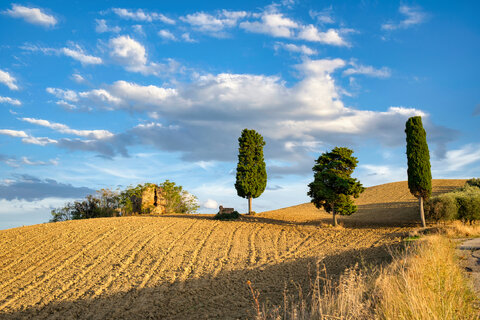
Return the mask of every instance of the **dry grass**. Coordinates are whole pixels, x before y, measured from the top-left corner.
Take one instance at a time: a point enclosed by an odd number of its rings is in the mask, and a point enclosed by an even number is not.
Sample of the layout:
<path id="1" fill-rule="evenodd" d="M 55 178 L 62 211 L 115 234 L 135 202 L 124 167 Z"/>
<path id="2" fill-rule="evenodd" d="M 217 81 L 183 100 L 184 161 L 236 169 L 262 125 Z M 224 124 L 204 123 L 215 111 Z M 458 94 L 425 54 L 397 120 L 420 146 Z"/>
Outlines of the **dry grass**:
<path id="1" fill-rule="evenodd" d="M 402 319 L 407 320 L 480 319 L 480 312 L 475 306 L 478 301 L 470 285 L 458 265 L 453 244 L 447 239 L 438 235 L 431 235 L 420 240 L 403 250 L 393 253 L 393 261 L 383 269 L 360 268 L 356 266 L 345 271 L 338 280 L 322 276 L 322 272 L 317 272 L 317 276 L 307 297 L 303 299 L 301 290 L 295 301 L 286 295 L 283 307 L 268 310 L 257 308 L 257 319 L 325 320 L 342 319 L 374 319 L 391 320 Z"/>
<path id="2" fill-rule="evenodd" d="M 378 296 L 377 309 L 377 316 L 381 319 L 422 319 L 427 320 L 432 319 L 478 319 L 480 315 L 474 304 L 476 298 L 470 285 L 461 270 L 455 257 L 455 250 L 453 245 L 449 240 L 437 235 L 433 235 L 419 241 L 414 247 L 407 250 L 407 254 L 396 257 L 391 265 L 383 271 L 376 283 L 376 292 Z"/>

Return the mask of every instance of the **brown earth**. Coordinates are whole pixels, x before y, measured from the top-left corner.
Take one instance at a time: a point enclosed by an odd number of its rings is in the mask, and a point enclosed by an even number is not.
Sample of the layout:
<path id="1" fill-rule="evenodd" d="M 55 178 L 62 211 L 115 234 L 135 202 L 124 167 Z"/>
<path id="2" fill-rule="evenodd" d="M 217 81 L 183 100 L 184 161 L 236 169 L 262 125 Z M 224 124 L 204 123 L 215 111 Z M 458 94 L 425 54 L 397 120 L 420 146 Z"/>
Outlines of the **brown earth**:
<path id="1" fill-rule="evenodd" d="M 260 293 L 260 300 L 268 305 L 282 305 L 284 288 L 297 293 L 296 285 L 308 290 L 309 279 L 319 259 L 329 273 L 334 276 L 355 263 L 379 264 L 389 260 L 389 247 L 402 243 L 401 239 L 416 223 L 415 199 L 409 194 L 405 181 L 368 188 L 357 201 L 359 212 L 353 216 L 339 219 L 344 227 L 329 227 L 331 216 L 308 204 L 262 213 L 252 217 L 244 217 L 239 221 L 215 221 L 208 215 L 182 215 L 106 218 L 36 225 L 0 231 L 0 319 L 34 318 L 39 319 L 152 319 L 163 318 L 174 319 L 209 318 L 230 319 L 247 318 L 253 315 L 252 298 L 246 283 L 248 279 Z M 463 184 L 465 180 L 434 180 L 434 192 L 445 192 Z"/>

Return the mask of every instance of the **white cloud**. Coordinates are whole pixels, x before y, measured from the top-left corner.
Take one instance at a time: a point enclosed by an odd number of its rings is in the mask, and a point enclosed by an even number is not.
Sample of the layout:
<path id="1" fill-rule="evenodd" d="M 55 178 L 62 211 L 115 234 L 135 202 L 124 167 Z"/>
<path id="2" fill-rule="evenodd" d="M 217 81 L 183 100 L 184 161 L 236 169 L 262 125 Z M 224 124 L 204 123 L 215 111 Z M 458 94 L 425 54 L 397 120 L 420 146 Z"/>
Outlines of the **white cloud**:
<path id="1" fill-rule="evenodd" d="M 360 164 L 357 169 L 355 175 L 357 176 L 364 186 L 368 187 L 390 182 L 404 181 L 407 180 L 407 167 L 388 165 L 361 164 Z"/>
<path id="2" fill-rule="evenodd" d="M 329 29 L 325 32 L 319 31 L 316 27 L 312 25 L 303 26 L 298 35 L 298 38 L 304 40 L 332 45 L 341 46 L 347 46 L 348 44 L 340 35 L 338 30 L 333 29 Z"/>
<path id="3" fill-rule="evenodd" d="M 124 67 L 128 71 L 141 73 L 145 75 L 151 74 L 155 75 L 159 75 L 163 73 L 173 72 L 178 68 L 178 64 L 174 60 L 170 59 L 168 64 L 161 64 L 148 61 L 145 47 L 140 43 L 128 36 L 118 36 L 120 37 L 113 38 L 109 41 L 110 55 L 113 60 Z"/>
<path id="4" fill-rule="evenodd" d="M 260 15 L 260 21 L 245 21 L 240 23 L 240 27 L 250 32 L 270 35 L 274 37 L 278 37 L 303 40 L 338 46 L 347 46 L 349 45 L 342 37 L 339 30 L 333 29 L 329 29 L 325 32 L 320 31 L 313 25 L 302 25 L 289 18 L 285 17 L 283 13 L 266 11 Z M 345 29 L 342 33 L 351 32 L 352 30 Z"/>
<path id="5" fill-rule="evenodd" d="M 4 129 L 0 129 L 0 134 L 3 135 L 7 135 L 12 137 L 27 138 L 28 136 L 24 131 L 16 130 Z"/>
<path id="6" fill-rule="evenodd" d="M 52 88 L 48 87 L 45 91 L 51 94 L 60 99 L 62 99 L 74 102 L 78 101 L 78 96 L 76 92 L 72 90 L 65 90 L 57 88 Z"/>
<path id="7" fill-rule="evenodd" d="M 56 102 L 56 104 L 67 110 L 74 110 L 78 108 L 74 105 L 63 100 L 60 100 Z"/>
<path id="8" fill-rule="evenodd" d="M 150 13 L 146 12 L 139 8 L 137 11 L 132 11 L 127 9 L 119 8 L 112 8 L 113 12 L 122 18 L 137 21 L 144 21 L 148 22 L 157 21 L 161 21 L 167 24 L 175 24 L 175 20 L 169 18 L 162 14 L 156 13 Z"/>
<path id="9" fill-rule="evenodd" d="M 185 42 L 189 42 L 192 43 L 197 41 L 193 39 L 192 39 L 189 33 L 183 33 L 181 37 L 182 37 L 182 38 Z"/>
<path id="10" fill-rule="evenodd" d="M 78 61 L 83 65 L 94 64 L 99 64 L 103 63 L 101 58 L 86 54 L 82 48 L 77 44 L 72 43 L 70 48 L 65 47 L 60 49 L 44 47 L 39 47 L 41 46 L 27 44 L 20 47 L 21 49 L 33 52 L 41 52 L 44 54 L 49 55 L 53 54 L 60 55 L 64 55 L 72 58 Z"/>
<path id="11" fill-rule="evenodd" d="M 20 120 L 30 123 L 50 128 L 61 133 L 74 135 L 88 138 L 93 139 L 103 139 L 110 138 L 114 136 L 114 134 L 106 130 L 77 130 L 69 128 L 68 126 L 63 124 L 50 122 L 47 120 L 31 118 L 21 118 Z"/>
<path id="12" fill-rule="evenodd" d="M 12 90 L 17 90 L 19 89 L 16 83 L 17 81 L 15 78 L 6 71 L 0 70 L 0 83 L 2 83 Z"/>
<path id="13" fill-rule="evenodd" d="M 0 103 L 8 103 L 12 105 L 19 106 L 21 105 L 21 102 L 17 99 L 12 99 L 14 98 L 0 96 Z"/>
<path id="14" fill-rule="evenodd" d="M 166 30 L 160 30 L 158 33 L 158 35 L 164 39 L 169 40 L 175 41 L 176 39 L 176 38 L 170 31 Z"/>
<path id="15" fill-rule="evenodd" d="M 310 10 L 309 13 L 311 17 L 315 19 L 319 22 L 323 24 L 332 24 L 335 22 L 332 16 L 332 7 L 330 7 L 318 12 L 319 11 Z"/>
<path id="16" fill-rule="evenodd" d="M 443 159 L 435 159 L 432 163 L 432 170 L 438 174 L 446 173 L 451 172 L 457 172 L 465 176 L 466 174 L 465 169 L 470 165 L 476 163 L 478 164 L 477 168 L 480 169 L 480 144 L 467 144 L 458 149 L 451 150 L 447 151 Z"/>
<path id="17" fill-rule="evenodd" d="M 97 33 L 99 33 L 112 32 L 117 33 L 121 31 L 121 29 L 119 26 L 109 27 L 105 19 L 95 19 L 96 23 L 96 25 L 95 29 Z"/>
<path id="18" fill-rule="evenodd" d="M 71 78 L 76 82 L 80 84 L 84 83 L 86 82 L 85 78 L 81 75 L 76 73 L 77 74 L 72 74 Z"/>
<path id="19" fill-rule="evenodd" d="M 48 144 L 57 143 L 57 141 L 46 137 L 36 137 L 29 135 L 23 131 L 19 130 L 1 129 L 0 130 L 0 135 L 6 135 L 11 137 L 22 138 L 22 142 L 29 144 L 34 144 L 43 146 Z"/>
<path id="20" fill-rule="evenodd" d="M 42 9 L 38 8 L 32 8 L 19 5 L 15 4 L 12 4 L 12 8 L 2 12 L 12 17 L 21 18 L 30 23 L 46 27 L 54 27 L 57 23 L 57 19 L 53 16 L 45 13 Z"/>
<path id="21" fill-rule="evenodd" d="M 261 15 L 261 21 L 248 22 L 247 21 L 240 23 L 240 27 L 248 31 L 255 33 L 259 33 L 271 35 L 275 37 L 279 37 L 290 38 L 294 36 L 294 29 L 300 28 L 298 24 L 292 20 L 283 16 L 283 14 L 279 13 L 269 13 L 265 12 L 265 13 Z"/>
<path id="22" fill-rule="evenodd" d="M 224 29 L 231 28 L 237 25 L 238 21 L 244 18 L 248 15 L 246 11 L 231 11 L 223 10 L 213 14 L 214 15 L 202 12 L 197 12 L 193 14 L 189 14 L 184 17 L 179 18 L 183 21 L 189 24 L 197 30 L 203 32 L 208 33 L 214 36 L 221 36 L 226 35 L 223 33 Z"/>
<path id="23" fill-rule="evenodd" d="M 315 55 L 319 52 L 305 45 L 297 45 L 289 43 L 290 44 L 280 42 L 276 42 L 274 46 L 274 48 L 277 52 L 279 49 L 283 49 L 290 52 L 299 53 L 309 56 L 310 55 Z"/>
<path id="24" fill-rule="evenodd" d="M 101 58 L 85 54 L 83 50 L 80 46 L 76 45 L 75 44 L 74 48 L 62 48 L 61 51 L 64 55 L 68 56 L 78 61 L 83 65 L 95 64 L 99 64 L 103 63 Z"/>
<path id="25" fill-rule="evenodd" d="M 207 209 L 218 209 L 218 204 L 215 200 L 209 199 L 203 203 L 202 206 L 203 207 Z"/>
<path id="26" fill-rule="evenodd" d="M 353 62 L 351 63 L 352 67 L 347 69 L 343 72 L 343 75 L 347 76 L 352 75 L 359 74 L 380 78 L 387 78 L 391 76 L 391 71 L 389 68 L 385 67 L 379 68 L 381 69 L 376 69 L 372 66 L 358 65 Z"/>
<path id="27" fill-rule="evenodd" d="M 426 21 L 427 14 L 423 13 L 420 8 L 416 7 L 410 7 L 406 5 L 401 5 L 398 11 L 406 17 L 404 19 L 397 23 L 392 22 L 386 23 L 382 25 L 382 29 L 387 30 L 406 29 L 415 25 L 421 24 Z"/>

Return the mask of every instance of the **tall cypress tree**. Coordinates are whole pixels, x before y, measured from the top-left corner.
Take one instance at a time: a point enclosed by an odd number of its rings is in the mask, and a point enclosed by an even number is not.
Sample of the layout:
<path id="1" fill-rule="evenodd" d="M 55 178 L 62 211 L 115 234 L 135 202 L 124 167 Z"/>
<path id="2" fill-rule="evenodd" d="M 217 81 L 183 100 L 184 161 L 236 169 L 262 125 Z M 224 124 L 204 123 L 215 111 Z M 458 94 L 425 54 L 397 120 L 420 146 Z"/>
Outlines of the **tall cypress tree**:
<path id="1" fill-rule="evenodd" d="M 419 202 L 420 215 L 422 226 L 426 227 L 423 205 L 423 201 L 428 199 L 431 195 L 432 187 L 432 181 L 430 161 L 429 151 L 426 136 L 426 132 L 423 127 L 421 116 L 416 116 L 408 119 L 406 123 L 406 150 L 408 165 L 407 174 L 408 172 L 408 186 L 411 193 L 418 198 Z"/>
<path id="2" fill-rule="evenodd" d="M 266 188 L 267 178 L 266 167 L 263 154 L 263 148 L 265 144 L 262 136 L 254 130 L 244 129 L 239 139 L 239 151 L 235 186 L 238 196 L 248 199 L 248 213 L 252 214 L 252 198 L 256 198 L 260 196 Z"/>

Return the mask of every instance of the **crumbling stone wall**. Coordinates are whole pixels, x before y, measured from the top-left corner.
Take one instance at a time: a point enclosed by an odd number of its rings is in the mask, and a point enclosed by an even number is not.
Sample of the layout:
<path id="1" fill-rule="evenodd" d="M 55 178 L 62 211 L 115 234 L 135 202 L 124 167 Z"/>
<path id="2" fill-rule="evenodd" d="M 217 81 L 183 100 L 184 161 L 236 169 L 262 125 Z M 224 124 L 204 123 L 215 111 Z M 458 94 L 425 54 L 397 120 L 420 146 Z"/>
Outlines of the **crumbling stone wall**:
<path id="1" fill-rule="evenodd" d="M 132 198 L 133 211 L 139 213 L 164 214 L 166 213 L 166 200 L 163 194 L 162 188 L 156 185 L 150 185 L 143 191 L 141 196 Z"/>

